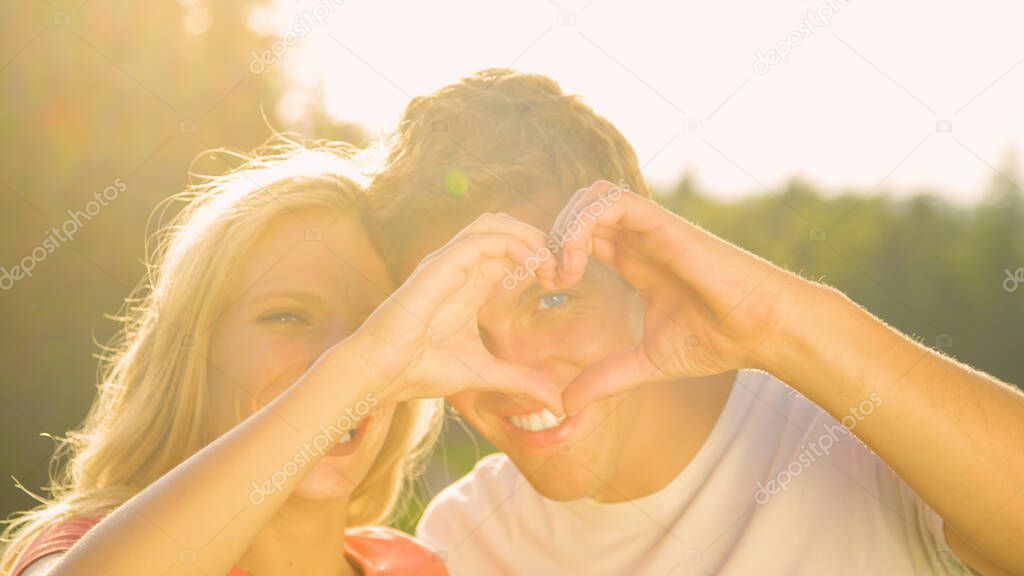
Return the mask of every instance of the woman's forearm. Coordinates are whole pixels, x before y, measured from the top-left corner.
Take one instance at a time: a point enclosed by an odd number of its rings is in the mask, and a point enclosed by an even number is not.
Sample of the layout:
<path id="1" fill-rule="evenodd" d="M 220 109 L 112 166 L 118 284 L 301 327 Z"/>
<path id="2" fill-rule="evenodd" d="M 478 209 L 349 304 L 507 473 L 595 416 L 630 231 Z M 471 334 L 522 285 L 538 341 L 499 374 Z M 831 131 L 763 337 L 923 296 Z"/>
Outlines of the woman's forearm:
<path id="1" fill-rule="evenodd" d="M 226 574 L 303 477 L 333 444 L 337 443 L 352 420 L 353 406 L 377 392 L 361 364 L 353 343 L 346 341 L 327 352 L 293 385 L 279 397 L 160 478 L 100 522 L 64 558 L 53 576 L 94 574 L 134 576 L 143 572 L 166 575 L 203 573 L 217 575 Z"/>

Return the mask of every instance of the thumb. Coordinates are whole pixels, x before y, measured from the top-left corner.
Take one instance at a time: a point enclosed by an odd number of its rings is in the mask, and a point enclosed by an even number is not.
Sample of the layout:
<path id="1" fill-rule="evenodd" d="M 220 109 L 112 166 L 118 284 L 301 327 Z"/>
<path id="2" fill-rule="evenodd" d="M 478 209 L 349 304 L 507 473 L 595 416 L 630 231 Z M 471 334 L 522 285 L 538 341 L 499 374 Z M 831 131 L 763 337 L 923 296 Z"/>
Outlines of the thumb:
<path id="1" fill-rule="evenodd" d="M 485 366 L 480 375 L 486 384 L 500 392 L 510 396 L 522 398 L 541 403 L 557 417 L 562 417 L 565 413 L 561 389 L 549 378 L 543 374 L 528 367 L 496 358 L 492 358 Z"/>
<path id="2" fill-rule="evenodd" d="M 638 386 L 654 378 L 659 372 L 648 358 L 641 345 L 630 350 L 612 355 L 586 368 L 573 379 L 562 393 L 562 398 L 567 414 L 574 415 L 592 403 Z"/>

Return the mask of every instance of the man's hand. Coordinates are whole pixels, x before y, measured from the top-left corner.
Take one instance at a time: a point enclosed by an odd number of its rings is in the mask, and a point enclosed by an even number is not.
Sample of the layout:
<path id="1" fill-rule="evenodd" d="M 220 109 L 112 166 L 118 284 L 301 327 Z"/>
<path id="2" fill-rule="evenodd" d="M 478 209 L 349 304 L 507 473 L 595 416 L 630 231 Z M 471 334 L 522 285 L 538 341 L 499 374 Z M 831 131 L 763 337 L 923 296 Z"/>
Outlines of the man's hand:
<path id="1" fill-rule="evenodd" d="M 567 411 L 574 413 L 589 403 L 640 383 L 712 375 L 743 367 L 763 367 L 759 359 L 770 354 L 774 339 L 801 287 L 810 283 L 697 227 L 647 199 L 603 180 L 577 192 L 556 220 L 553 233 L 563 247 L 557 279 L 558 286 L 570 286 L 581 279 L 590 255 L 615 268 L 645 298 L 644 339 L 635 349 L 609 358 L 583 371 L 564 392 Z"/>
<path id="2" fill-rule="evenodd" d="M 578 282 L 591 255 L 617 269 L 647 300 L 643 340 L 634 350 L 608 359 L 581 372 L 563 393 L 566 410 L 573 414 L 593 400 L 650 381 L 712 374 L 743 367 L 760 368 L 773 373 L 840 421 L 863 399 L 878 397 L 882 403 L 856 427 L 856 435 L 901 476 L 944 520 L 945 533 L 955 553 L 985 575 L 1024 573 L 1024 455 L 1024 393 L 983 373 L 977 372 L 927 348 L 897 332 L 835 290 L 793 275 L 692 225 L 647 200 L 626 191 L 610 203 L 614 185 L 600 181 L 576 194 L 556 221 L 555 234 L 563 238 L 563 253 L 555 283 L 563 287 Z"/>

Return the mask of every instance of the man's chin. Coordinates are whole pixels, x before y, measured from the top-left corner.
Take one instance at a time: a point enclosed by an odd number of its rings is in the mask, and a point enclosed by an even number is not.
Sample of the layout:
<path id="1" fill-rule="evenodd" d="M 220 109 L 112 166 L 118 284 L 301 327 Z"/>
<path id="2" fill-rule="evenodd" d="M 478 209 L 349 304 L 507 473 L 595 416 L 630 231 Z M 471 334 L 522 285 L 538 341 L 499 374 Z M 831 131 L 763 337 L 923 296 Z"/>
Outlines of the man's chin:
<path id="1" fill-rule="evenodd" d="M 603 484 L 590 472 L 570 455 L 556 454 L 539 461 L 533 458 L 517 458 L 515 454 L 508 453 L 510 458 L 531 485 L 533 489 L 548 499 L 556 501 L 570 501 L 590 497 L 600 491 Z"/>

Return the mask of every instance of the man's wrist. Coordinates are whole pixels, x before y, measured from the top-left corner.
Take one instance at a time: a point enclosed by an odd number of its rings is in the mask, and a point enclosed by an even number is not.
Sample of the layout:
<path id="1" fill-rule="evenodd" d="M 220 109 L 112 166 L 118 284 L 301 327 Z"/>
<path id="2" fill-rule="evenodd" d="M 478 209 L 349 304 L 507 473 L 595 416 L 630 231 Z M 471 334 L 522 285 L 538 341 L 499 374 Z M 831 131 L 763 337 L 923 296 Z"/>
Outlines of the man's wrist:
<path id="1" fill-rule="evenodd" d="M 783 298 L 789 303 L 780 304 L 784 311 L 774 332 L 764 346 L 759 348 L 753 359 L 754 365 L 795 386 L 799 386 L 805 372 L 814 370 L 812 366 L 822 355 L 822 348 L 829 338 L 836 338 L 836 332 L 830 328 L 834 319 L 848 314 L 856 305 L 837 290 L 819 283 L 797 278 Z"/>

